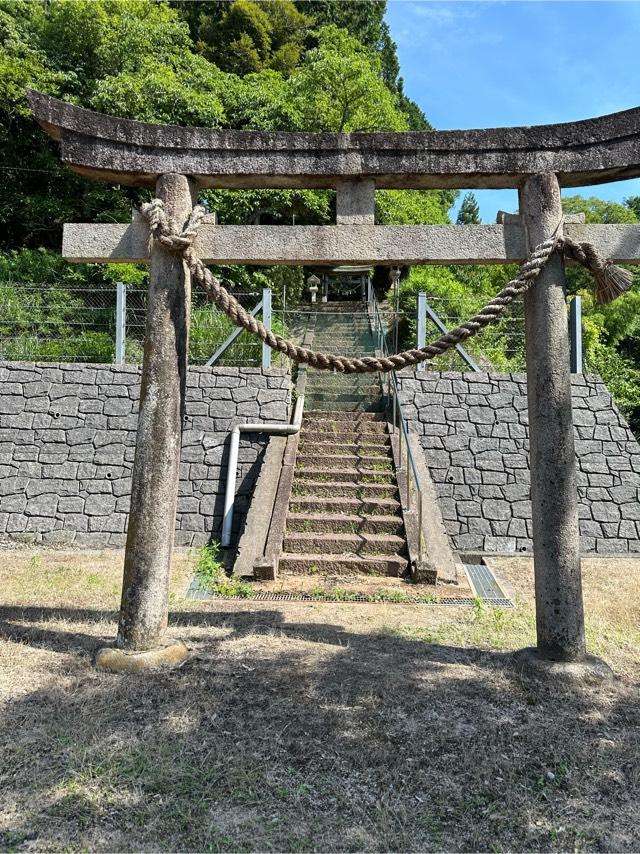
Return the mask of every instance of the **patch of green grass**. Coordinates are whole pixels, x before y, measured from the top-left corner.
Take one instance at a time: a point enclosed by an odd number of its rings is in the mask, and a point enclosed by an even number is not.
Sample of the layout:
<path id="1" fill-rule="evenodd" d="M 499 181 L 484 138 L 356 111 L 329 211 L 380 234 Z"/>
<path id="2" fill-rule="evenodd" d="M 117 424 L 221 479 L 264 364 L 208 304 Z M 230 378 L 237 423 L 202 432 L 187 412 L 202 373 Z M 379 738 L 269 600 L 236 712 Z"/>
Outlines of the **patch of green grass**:
<path id="1" fill-rule="evenodd" d="M 322 601 L 327 600 L 344 602 L 355 601 L 358 594 L 355 592 L 346 590 L 342 588 L 330 588 L 314 587 L 307 594 L 316 601 Z"/>
<path id="2" fill-rule="evenodd" d="M 371 471 L 390 471 L 392 467 L 391 466 L 390 461 L 386 461 L 382 462 L 369 462 L 366 468 Z"/>
<path id="3" fill-rule="evenodd" d="M 476 598 L 469 612 L 463 616 L 431 628 L 408 626 L 402 626 L 391 631 L 402 636 L 428 643 L 451 644 L 464 647 L 475 647 L 484 649 L 505 650 L 535 645 L 535 614 L 533 608 L 521 602 L 513 609 L 494 608 L 487 605 L 480 598 Z"/>
<path id="4" fill-rule="evenodd" d="M 201 589 L 220 597 L 231 597 L 250 598 L 255 595 L 255 591 L 250 584 L 239 579 L 227 576 L 224 566 L 219 559 L 220 549 L 219 543 L 215 541 L 199 549 L 195 569 L 195 577 Z"/>
<path id="5" fill-rule="evenodd" d="M 405 593 L 399 590 L 379 590 L 374 593 L 365 593 L 347 590 L 343 588 L 325 588 L 317 586 L 308 591 L 309 596 L 318 601 L 335 601 L 346 602 L 359 600 L 371 603 L 421 604 L 434 604 L 439 601 L 439 597 L 431 593 L 414 595 Z"/>

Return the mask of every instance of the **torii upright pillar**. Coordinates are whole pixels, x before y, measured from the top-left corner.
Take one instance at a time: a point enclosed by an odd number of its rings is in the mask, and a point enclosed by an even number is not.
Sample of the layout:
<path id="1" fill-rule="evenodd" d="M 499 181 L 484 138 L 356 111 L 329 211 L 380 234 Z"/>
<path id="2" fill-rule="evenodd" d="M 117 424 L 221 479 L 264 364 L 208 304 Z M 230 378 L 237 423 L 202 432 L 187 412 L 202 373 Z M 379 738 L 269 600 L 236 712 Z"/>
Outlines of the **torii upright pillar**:
<path id="1" fill-rule="evenodd" d="M 190 273 L 181 257 L 169 253 L 155 243 L 151 250 L 148 299 L 135 460 L 132 475 L 132 488 L 125 556 L 123 586 L 116 649 L 102 649 L 97 658 L 98 664 L 108 669 L 141 669 L 162 664 L 177 664 L 187 656 L 187 650 L 182 643 L 165 643 L 168 620 L 168 588 L 174 537 L 186 382 L 191 291 Z M 196 196 L 195 184 L 184 175 L 171 173 L 158 176 L 155 195 L 164 202 L 165 212 L 172 230 L 180 233 L 191 212 Z"/>
<path id="2" fill-rule="evenodd" d="M 535 285 L 525 296 L 525 325 L 532 509 L 538 654 L 543 658 L 562 661 L 581 661 L 586 655 L 583 610 L 577 500 L 577 486 L 569 355 L 569 343 L 565 291 L 564 263 L 560 253 L 555 253 L 540 274 Z M 537 245 L 553 236 L 561 226 L 563 216 L 559 183 L 554 174 L 540 174 L 529 177 L 520 192 L 520 213 L 530 252 Z"/>

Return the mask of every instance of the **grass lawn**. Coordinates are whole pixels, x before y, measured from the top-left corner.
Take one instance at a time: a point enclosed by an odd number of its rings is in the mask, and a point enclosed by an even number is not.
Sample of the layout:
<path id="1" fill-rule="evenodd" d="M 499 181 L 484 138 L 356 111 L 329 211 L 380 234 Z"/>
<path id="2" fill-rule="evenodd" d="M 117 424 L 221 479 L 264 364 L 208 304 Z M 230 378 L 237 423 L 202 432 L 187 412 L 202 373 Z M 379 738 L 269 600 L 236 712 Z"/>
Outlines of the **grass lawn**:
<path id="1" fill-rule="evenodd" d="M 110 552 L 79 553 L 4 551 L 0 553 L 0 705 L 0 850 L 202 851 L 419 850 L 636 851 L 640 849 L 640 560 L 585 561 L 584 571 L 589 647 L 609 662 L 620 678 L 612 685 L 541 684 L 519 672 L 508 652 L 534 642 L 531 562 L 527 559 L 495 559 L 496 571 L 517 591 L 518 603 L 514 610 L 390 604 L 193 602 L 184 598 L 195 556 L 178 554 L 171 597 L 171 632 L 193 649 L 191 658 L 180 670 L 133 677 L 98 673 L 91 664 L 96 649 L 115 636 L 122 554 Z"/>

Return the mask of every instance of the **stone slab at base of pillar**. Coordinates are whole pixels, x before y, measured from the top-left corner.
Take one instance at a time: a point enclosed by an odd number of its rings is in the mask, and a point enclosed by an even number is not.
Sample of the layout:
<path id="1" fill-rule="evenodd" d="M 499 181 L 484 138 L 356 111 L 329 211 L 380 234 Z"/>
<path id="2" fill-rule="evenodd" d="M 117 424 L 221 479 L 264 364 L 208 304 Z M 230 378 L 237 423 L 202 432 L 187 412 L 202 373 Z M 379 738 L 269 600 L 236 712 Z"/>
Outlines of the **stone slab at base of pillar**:
<path id="1" fill-rule="evenodd" d="M 416 559 L 411 566 L 411 580 L 415 583 L 422 583 L 435 585 L 438 579 L 438 570 L 435 564 L 429 560 L 417 561 Z"/>
<path id="2" fill-rule="evenodd" d="M 254 579 L 257 581 L 267 581 L 276 580 L 278 576 L 278 564 L 279 562 L 277 554 L 270 556 L 265 556 L 258 558 L 254 561 L 253 568 Z"/>
<path id="3" fill-rule="evenodd" d="M 179 667 L 187 660 L 189 653 L 187 647 L 181 642 L 174 642 L 160 648 L 144 651 L 131 651 L 113 647 L 102 648 L 96 653 L 95 662 L 98 669 L 113 673 L 136 673 L 161 669 L 171 669 Z"/>
<path id="4" fill-rule="evenodd" d="M 558 661 L 542 658 L 537 649 L 532 647 L 523 649 L 514 653 L 514 661 L 519 672 L 536 677 L 542 680 L 551 679 L 557 684 L 559 679 L 578 684 L 595 684 L 613 682 L 617 678 L 607 663 L 595 656 L 587 655 L 582 661 Z"/>

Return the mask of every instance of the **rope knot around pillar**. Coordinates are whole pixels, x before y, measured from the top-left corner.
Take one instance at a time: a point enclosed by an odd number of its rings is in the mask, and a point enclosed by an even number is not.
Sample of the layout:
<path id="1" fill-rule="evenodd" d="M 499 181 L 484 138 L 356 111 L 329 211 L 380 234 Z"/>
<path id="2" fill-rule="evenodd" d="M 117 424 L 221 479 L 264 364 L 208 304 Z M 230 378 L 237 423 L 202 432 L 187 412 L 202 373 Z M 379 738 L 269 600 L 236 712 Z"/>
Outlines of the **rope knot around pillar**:
<path id="1" fill-rule="evenodd" d="M 140 212 L 149 224 L 151 239 L 157 241 L 168 251 L 180 254 L 191 248 L 206 214 L 205 208 L 200 205 L 193 206 L 188 222 L 180 233 L 173 233 L 167 218 L 163 201 L 155 197 L 151 202 L 141 205 Z"/>
<path id="2" fill-rule="evenodd" d="M 497 295 L 473 317 L 422 348 L 409 349 L 386 357 L 367 356 L 356 358 L 312 351 L 276 334 L 248 312 L 208 269 L 192 247 L 206 212 L 200 204 L 194 207 L 187 223 L 180 233 L 173 232 L 168 221 L 162 200 L 154 199 L 140 207 L 141 213 L 149 225 L 151 239 L 159 243 L 168 251 L 181 254 L 193 277 L 206 292 L 210 300 L 238 326 L 248 331 L 270 347 L 295 361 L 323 370 L 334 370 L 341 373 L 369 373 L 395 371 L 436 357 L 475 335 L 486 326 L 497 321 L 516 297 L 521 296 L 532 287 L 554 252 L 559 251 L 591 271 L 595 282 L 595 300 L 601 303 L 609 302 L 630 288 L 632 280 L 631 273 L 602 258 L 592 244 L 575 242 L 567 238 L 555 235 L 539 244 L 522 264 L 516 277 L 508 282 Z"/>

